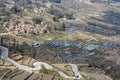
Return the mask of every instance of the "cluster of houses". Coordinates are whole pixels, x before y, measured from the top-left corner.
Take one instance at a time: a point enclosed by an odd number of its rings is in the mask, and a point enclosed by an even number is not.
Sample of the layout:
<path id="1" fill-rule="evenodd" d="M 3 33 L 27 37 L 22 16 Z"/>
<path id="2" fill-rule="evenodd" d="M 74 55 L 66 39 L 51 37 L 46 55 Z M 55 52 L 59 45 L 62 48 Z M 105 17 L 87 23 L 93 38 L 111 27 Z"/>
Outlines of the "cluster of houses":
<path id="1" fill-rule="evenodd" d="M 36 26 L 32 26 L 32 24 L 26 23 L 24 22 L 16 24 L 17 23 L 10 21 L 12 22 L 8 22 L 5 27 L 6 27 L 6 30 L 11 32 L 15 35 L 28 34 L 28 33 L 33 34 L 45 33 L 49 33 L 50 29 L 51 28 L 47 25 L 42 26 L 39 24 L 34 25 Z M 31 21 L 31 23 L 32 23 L 32 22 Z"/>

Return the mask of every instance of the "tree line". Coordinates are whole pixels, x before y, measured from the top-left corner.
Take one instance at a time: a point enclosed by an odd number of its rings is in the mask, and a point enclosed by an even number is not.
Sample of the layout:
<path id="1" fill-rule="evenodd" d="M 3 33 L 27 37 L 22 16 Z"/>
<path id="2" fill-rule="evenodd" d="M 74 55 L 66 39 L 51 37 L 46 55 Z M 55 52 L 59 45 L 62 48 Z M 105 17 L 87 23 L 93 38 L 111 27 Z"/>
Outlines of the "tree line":
<path id="1" fill-rule="evenodd" d="M 37 57 L 36 56 L 36 48 L 32 45 L 27 44 L 29 43 L 24 42 L 20 43 L 18 40 L 14 39 L 16 38 L 10 39 L 10 37 L 6 36 L 0 36 L 0 45 L 3 46 L 7 47 L 9 50 L 10 51 L 13 53 L 11 54 L 16 53 L 22 53 L 20 54 L 24 56 L 25 54 L 26 56 L 26 53 L 25 50 L 27 50 L 29 54 L 27 54 L 28 55 L 33 58 Z"/>

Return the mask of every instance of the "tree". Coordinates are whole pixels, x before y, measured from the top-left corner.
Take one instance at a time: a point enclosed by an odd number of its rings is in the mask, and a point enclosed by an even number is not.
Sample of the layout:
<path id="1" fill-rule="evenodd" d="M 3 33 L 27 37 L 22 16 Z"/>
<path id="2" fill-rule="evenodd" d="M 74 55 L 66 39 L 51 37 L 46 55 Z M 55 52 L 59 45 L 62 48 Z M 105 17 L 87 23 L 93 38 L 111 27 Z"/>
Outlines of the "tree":
<path id="1" fill-rule="evenodd" d="M 16 50 L 20 51 L 19 50 L 19 42 L 17 40 L 16 46 Z"/>
<path id="2" fill-rule="evenodd" d="M 34 49 L 33 58 L 37 57 L 36 56 L 36 51 L 37 53 L 35 46 Z"/>
<path id="3" fill-rule="evenodd" d="M 11 10 L 12 12 L 16 14 L 16 13 L 20 13 L 21 11 L 20 7 L 16 6 L 13 6 Z"/>
<path id="4" fill-rule="evenodd" d="M 62 31 L 66 31 L 65 30 L 66 27 L 64 22 L 62 25 Z"/>
<path id="5" fill-rule="evenodd" d="M 48 74 L 48 71 L 42 64 L 40 72 L 45 73 L 43 74 Z"/>
<path id="6" fill-rule="evenodd" d="M 42 24 L 40 23 L 44 20 L 43 19 L 35 17 L 35 18 L 32 19 L 35 24 Z"/>
<path id="7" fill-rule="evenodd" d="M 14 37 L 13 42 L 13 49 L 16 49 L 16 39 Z"/>
<path id="8" fill-rule="evenodd" d="M 1 40 L 1 45 L 3 45 L 4 39 L 2 35 Z"/>
<path id="9" fill-rule="evenodd" d="M 58 22 L 59 22 L 58 17 L 56 15 L 54 18 L 53 16 L 53 21 Z"/>

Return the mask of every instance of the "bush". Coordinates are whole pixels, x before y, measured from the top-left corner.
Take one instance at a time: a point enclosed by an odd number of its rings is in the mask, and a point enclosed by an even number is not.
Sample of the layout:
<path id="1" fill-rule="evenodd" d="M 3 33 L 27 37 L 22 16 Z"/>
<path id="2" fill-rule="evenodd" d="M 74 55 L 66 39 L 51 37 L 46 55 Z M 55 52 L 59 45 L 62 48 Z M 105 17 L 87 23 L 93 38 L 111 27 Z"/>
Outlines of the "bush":
<path id="1" fill-rule="evenodd" d="M 58 17 L 56 15 L 54 18 L 53 16 L 53 21 L 58 22 L 59 22 Z"/>
<path id="2" fill-rule="evenodd" d="M 45 74 L 48 74 L 56 76 L 60 76 L 57 72 L 49 70 L 48 70 L 43 66 L 42 65 L 42 69 L 39 71 Z"/>
<path id="3" fill-rule="evenodd" d="M 47 70 L 43 65 L 40 71 L 41 72 L 45 74 L 48 74 L 48 71 Z"/>
<path id="4" fill-rule="evenodd" d="M 16 13 L 20 13 L 21 11 L 21 9 L 17 6 L 13 6 L 11 10 L 12 12 L 16 14 Z"/>
<path id="5" fill-rule="evenodd" d="M 36 17 L 32 19 L 35 24 L 42 24 L 40 23 L 44 20 L 43 19 Z"/>

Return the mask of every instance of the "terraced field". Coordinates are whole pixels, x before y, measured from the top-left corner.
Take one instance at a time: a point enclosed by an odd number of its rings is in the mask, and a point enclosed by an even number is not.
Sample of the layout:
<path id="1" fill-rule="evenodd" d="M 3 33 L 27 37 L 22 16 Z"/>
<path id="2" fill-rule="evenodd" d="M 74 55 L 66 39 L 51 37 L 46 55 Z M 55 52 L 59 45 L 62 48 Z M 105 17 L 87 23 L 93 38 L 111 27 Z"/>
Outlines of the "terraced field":
<path id="1" fill-rule="evenodd" d="M 10 55 L 10 57 L 11 58 L 16 61 L 20 64 L 27 65 L 28 66 L 32 66 L 33 64 L 36 60 L 32 58 L 26 56 L 22 57 L 24 56 L 17 54 L 14 54 Z"/>
<path id="2" fill-rule="evenodd" d="M 0 70 L 1 74 L 0 72 L 0 80 L 19 80 L 17 79 L 22 80 L 67 80 L 60 77 L 55 76 L 42 73 L 28 72 L 20 70 L 19 70 L 10 63 L 1 59 L 0 59 L 2 63 L 3 60 L 3 62 L 0 66 L 1 69 Z M 23 57 L 20 55 L 16 54 L 12 54 L 10 57 L 14 60 L 21 64 L 29 66 L 32 66 L 32 63 L 36 61 L 35 60 L 31 58 L 25 56 Z M 8 69 L 6 68 L 10 68 L 10 69 Z M 13 69 L 11 69 L 12 68 L 13 66 Z"/>
<path id="3" fill-rule="evenodd" d="M 1 74 L 0 75 L 2 75 L 1 78 L 1 80 L 19 80 L 17 79 L 22 80 L 66 80 L 68 79 L 64 79 L 59 77 L 54 76 L 41 73 L 35 73 L 33 72 L 31 73 L 19 70 L 8 70 L 10 71 L 5 72 L 7 73 Z"/>
<path id="4" fill-rule="evenodd" d="M 0 76 L 0 80 L 19 80 L 17 79 L 22 80 L 74 80 L 72 79 L 66 79 L 61 77 L 48 74 L 46 74 L 42 72 L 38 73 L 34 72 L 28 72 L 21 70 L 19 70 L 10 63 L 1 59 L 0 60 L 1 63 L 0 68 L 0 73 L 1 71 Z M 33 66 L 31 65 L 37 60 L 35 60 L 32 58 L 25 56 L 23 57 L 22 55 L 18 54 L 10 54 L 12 55 L 8 56 L 20 64 L 21 64 L 29 66 Z M 94 78 L 96 79 L 95 80 L 97 80 L 97 79 L 100 80 L 103 78 L 99 78 L 98 77 L 102 76 L 99 74 L 95 74 L 94 75 L 98 75 L 99 76 Z M 89 74 L 89 76 L 92 76 L 89 78 L 93 77 L 93 75 L 93 74 Z M 66 67 L 70 69 L 70 67 L 68 66 Z M 85 79 L 87 78 L 83 79 L 81 80 L 87 80 Z M 106 80 L 105 77 L 103 80 L 105 79 Z M 60 66 L 59 63 L 58 65 Z M 64 66 L 63 68 L 65 68 Z M 107 80 L 109 80 L 108 78 Z M 65 72 L 65 69 L 64 70 Z"/>

